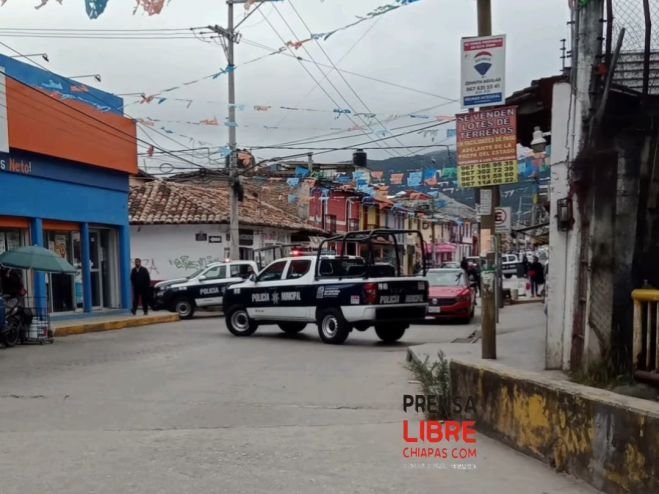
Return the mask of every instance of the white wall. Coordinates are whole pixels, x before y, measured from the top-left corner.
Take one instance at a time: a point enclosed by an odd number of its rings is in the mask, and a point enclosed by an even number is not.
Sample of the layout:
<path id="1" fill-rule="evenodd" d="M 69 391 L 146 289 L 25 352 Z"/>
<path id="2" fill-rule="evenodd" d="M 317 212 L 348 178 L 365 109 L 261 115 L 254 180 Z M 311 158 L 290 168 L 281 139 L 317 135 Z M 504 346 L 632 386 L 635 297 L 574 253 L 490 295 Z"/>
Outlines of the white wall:
<path id="1" fill-rule="evenodd" d="M 153 225 L 139 226 L 133 225 L 131 229 L 131 264 L 136 257 L 142 259 L 143 265 L 149 269 L 152 280 L 162 280 L 183 277 L 212 262 L 222 261 L 227 258 L 230 245 L 226 238 L 228 230 L 228 225 Z M 265 246 L 290 242 L 290 232 L 279 229 L 269 228 L 251 228 L 243 227 L 254 231 L 254 242 L 251 248 L 259 248 Z M 195 236 L 199 233 L 203 233 L 209 236 L 221 236 L 222 243 L 211 243 L 207 241 L 197 241 Z"/>
<path id="2" fill-rule="evenodd" d="M 563 362 L 563 347 L 566 343 L 564 331 L 566 302 L 567 276 L 568 233 L 559 231 L 555 216 L 557 209 L 557 200 L 567 197 L 569 189 L 568 174 L 568 128 L 571 94 L 570 83 L 556 83 L 553 88 L 551 170 L 550 193 L 550 210 L 554 213 L 550 219 L 549 232 L 549 255 L 550 263 L 547 282 L 548 292 L 547 310 L 546 353 L 545 357 L 547 369 L 561 369 Z M 574 278 L 574 272 L 569 274 Z"/>

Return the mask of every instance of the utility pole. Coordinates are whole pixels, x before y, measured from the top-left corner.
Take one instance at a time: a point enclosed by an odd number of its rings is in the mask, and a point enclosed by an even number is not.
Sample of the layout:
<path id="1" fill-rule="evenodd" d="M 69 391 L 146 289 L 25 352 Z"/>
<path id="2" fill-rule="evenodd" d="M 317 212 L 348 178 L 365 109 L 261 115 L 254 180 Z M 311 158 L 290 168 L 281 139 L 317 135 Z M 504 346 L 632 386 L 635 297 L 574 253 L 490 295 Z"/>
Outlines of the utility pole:
<path id="1" fill-rule="evenodd" d="M 236 40 L 234 24 L 234 0 L 227 0 L 228 10 L 228 19 L 227 28 L 229 33 L 226 53 L 227 57 L 228 83 L 228 106 L 229 128 L 229 147 L 230 151 L 229 174 L 230 229 L 230 258 L 235 261 L 240 259 L 239 238 L 239 202 L 236 188 L 239 186 L 240 180 L 237 167 L 236 113 L 235 88 L 235 81 L 234 44 Z"/>
<path id="2" fill-rule="evenodd" d="M 228 115 L 229 139 L 228 146 L 230 150 L 229 161 L 229 179 L 230 225 L 229 229 L 230 237 L 230 259 L 235 260 L 240 260 L 239 225 L 239 196 L 241 192 L 240 175 L 237 164 L 236 111 L 234 45 L 239 42 L 240 36 L 236 31 L 236 27 L 234 23 L 234 4 L 247 4 L 250 0 L 226 0 L 228 8 L 227 28 L 223 29 L 219 26 L 208 26 L 208 28 L 218 34 L 227 58 L 228 94 Z M 260 0 L 255 8 L 259 8 L 262 3 L 275 0 Z"/>
<path id="3" fill-rule="evenodd" d="M 495 253 L 487 252 L 487 259 L 488 268 L 496 267 L 494 280 L 483 278 L 482 291 L 481 336 L 482 340 L 482 359 L 496 359 L 496 327 L 498 307 L 496 294 L 499 290 L 499 284 L 500 274 L 498 270 L 499 263 L 498 258 L 498 242 L 495 235 L 495 209 L 500 203 L 500 195 L 499 186 L 491 186 L 483 188 L 491 190 L 492 203 L 490 210 L 490 214 L 481 216 L 481 229 L 490 231 L 490 238 L 495 247 Z M 478 36 L 492 36 L 491 0 L 478 0 L 477 6 L 478 26 Z M 483 196 L 479 193 L 479 198 Z"/>

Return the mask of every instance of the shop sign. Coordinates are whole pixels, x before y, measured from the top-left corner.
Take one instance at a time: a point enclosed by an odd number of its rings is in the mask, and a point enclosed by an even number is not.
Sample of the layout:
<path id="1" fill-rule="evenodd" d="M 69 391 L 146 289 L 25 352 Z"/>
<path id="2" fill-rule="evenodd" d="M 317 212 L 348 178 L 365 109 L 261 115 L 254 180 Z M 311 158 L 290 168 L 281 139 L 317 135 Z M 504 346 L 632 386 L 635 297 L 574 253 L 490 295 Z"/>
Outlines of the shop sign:
<path id="1" fill-rule="evenodd" d="M 458 180 L 461 188 L 482 187 L 512 183 L 518 182 L 517 146 L 517 107 L 503 107 L 500 108 L 456 115 L 458 170 Z"/>
<path id="2" fill-rule="evenodd" d="M 28 160 L 17 159 L 11 158 L 9 154 L 5 153 L 0 153 L 0 171 L 28 175 L 32 175 L 32 162 Z"/>

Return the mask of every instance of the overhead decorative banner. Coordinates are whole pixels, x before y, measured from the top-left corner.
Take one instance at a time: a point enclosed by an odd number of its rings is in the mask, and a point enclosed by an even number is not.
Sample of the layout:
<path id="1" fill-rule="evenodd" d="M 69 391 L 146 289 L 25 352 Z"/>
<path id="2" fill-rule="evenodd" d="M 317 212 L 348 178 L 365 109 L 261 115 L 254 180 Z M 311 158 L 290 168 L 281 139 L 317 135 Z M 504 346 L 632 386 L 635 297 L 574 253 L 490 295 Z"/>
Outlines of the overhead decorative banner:
<path id="1" fill-rule="evenodd" d="M 297 42 L 299 43 L 304 43 L 313 40 L 321 39 L 326 40 L 337 32 L 345 30 L 367 21 L 371 20 L 381 15 L 386 14 L 401 7 L 416 3 L 421 0 L 397 0 L 393 3 L 380 6 L 374 9 L 363 16 L 359 16 L 357 21 L 331 31 L 323 33 L 312 34 L 312 37 L 308 39 Z"/>
<path id="2" fill-rule="evenodd" d="M 420 171 L 416 171 L 414 172 L 409 172 L 407 180 L 407 185 L 410 187 L 418 187 L 421 185 L 422 181 L 422 173 L 424 173 Z"/>
<path id="3" fill-rule="evenodd" d="M 136 0 L 136 4 L 133 10 L 133 16 L 141 9 L 150 16 L 160 14 L 165 6 L 169 4 L 172 0 Z M 91 19 L 96 19 L 105 12 L 109 0 L 85 0 L 85 7 L 87 15 Z M 39 0 L 40 3 L 36 4 L 34 9 L 38 10 L 47 5 L 51 0 Z M 4 6 L 8 0 L 0 0 L 0 6 Z M 63 4 L 63 0 L 54 0 L 61 5 Z"/>
<path id="4" fill-rule="evenodd" d="M 109 0 L 86 0 L 85 5 L 87 14 L 90 19 L 97 19 L 105 11 L 108 1 Z"/>
<path id="5" fill-rule="evenodd" d="M 462 38 L 461 65 L 461 102 L 462 108 L 467 109 L 490 106 L 505 105 L 505 35 L 498 36 L 476 37 Z"/>
<path id="6" fill-rule="evenodd" d="M 518 183 L 517 142 L 516 107 L 504 107 L 495 109 L 456 115 L 457 125 L 457 142 L 458 182 L 462 188 Z"/>

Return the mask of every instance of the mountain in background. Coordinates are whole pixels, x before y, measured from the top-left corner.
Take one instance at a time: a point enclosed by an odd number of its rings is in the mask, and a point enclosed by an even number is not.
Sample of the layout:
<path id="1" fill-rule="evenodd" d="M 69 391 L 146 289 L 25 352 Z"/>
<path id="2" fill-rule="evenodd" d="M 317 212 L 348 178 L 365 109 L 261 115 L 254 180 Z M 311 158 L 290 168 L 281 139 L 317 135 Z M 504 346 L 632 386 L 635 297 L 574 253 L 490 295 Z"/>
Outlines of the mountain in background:
<path id="1" fill-rule="evenodd" d="M 382 171 L 384 180 L 389 187 L 390 194 L 413 188 L 419 191 L 426 192 L 439 191 L 458 201 L 473 207 L 475 203 L 475 189 L 462 189 L 458 187 L 456 168 L 456 154 L 454 150 L 444 149 L 424 154 L 404 157 L 394 157 L 383 160 L 368 160 L 368 167 L 373 171 Z M 518 183 L 504 185 L 500 186 L 501 196 L 501 206 L 512 208 L 514 222 L 521 224 L 530 224 L 534 193 L 539 185 L 548 184 L 550 177 L 549 166 L 540 167 L 537 183 L 534 177 L 535 173 L 530 159 L 520 161 Z M 400 185 L 391 184 L 390 178 L 391 174 L 404 173 L 407 178 L 410 172 L 423 172 L 429 174 L 436 169 L 438 182 L 437 186 L 429 186 L 424 183 L 414 186 L 404 183 Z"/>

